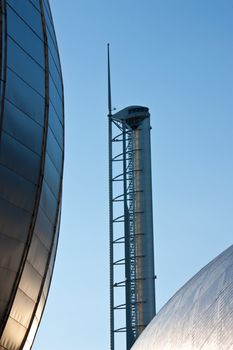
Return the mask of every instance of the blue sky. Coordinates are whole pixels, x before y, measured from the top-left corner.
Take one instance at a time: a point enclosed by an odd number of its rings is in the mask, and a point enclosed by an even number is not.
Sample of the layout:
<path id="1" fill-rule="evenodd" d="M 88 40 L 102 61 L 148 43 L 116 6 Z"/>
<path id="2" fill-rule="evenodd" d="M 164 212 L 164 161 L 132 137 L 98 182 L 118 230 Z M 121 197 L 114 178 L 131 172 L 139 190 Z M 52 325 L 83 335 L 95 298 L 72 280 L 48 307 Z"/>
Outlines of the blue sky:
<path id="1" fill-rule="evenodd" d="M 147 105 L 151 110 L 154 222 L 157 281 L 156 285 L 158 310 L 195 272 L 232 243 L 233 221 L 233 43 L 233 0 L 74 0 L 60 1 L 50 0 L 61 54 L 65 89 L 66 133 L 66 150 L 62 221 L 57 259 L 50 294 L 42 322 L 33 349 L 62 350 L 66 349 L 101 350 L 109 348 L 108 217 L 107 91 L 106 44 L 111 42 L 113 106 L 119 109 L 131 104 Z"/>

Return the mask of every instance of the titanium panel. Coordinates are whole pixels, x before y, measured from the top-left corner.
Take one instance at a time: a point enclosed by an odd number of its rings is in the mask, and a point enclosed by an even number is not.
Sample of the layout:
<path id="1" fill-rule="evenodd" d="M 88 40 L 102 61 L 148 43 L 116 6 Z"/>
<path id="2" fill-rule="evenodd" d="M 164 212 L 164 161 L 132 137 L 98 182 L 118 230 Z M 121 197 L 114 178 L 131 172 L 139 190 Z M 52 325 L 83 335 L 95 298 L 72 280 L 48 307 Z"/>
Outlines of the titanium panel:
<path id="1" fill-rule="evenodd" d="M 14 11 L 14 7 L 7 6 L 7 35 L 14 39 L 18 45 L 22 47 L 30 56 L 42 66 L 45 67 L 44 48 L 44 43 L 32 28 Z M 29 0 L 24 0 L 21 2 L 26 2 Z M 34 43 L 34 45 L 31 44 Z M 42 25 L 41 28 L 42 30 Z"/>
<path id="2" fill-rule="evenodd" d="M 48 1 L 12 0 L 3 0 L 0 8 L 2 48 L 1 53 L 2 71 L 0 115 L 0 286 L 0 350 L 30 350 L 41 318 L 48 294 L 56 254 L 59 232 L 63 169 L 64 149 L 64 114 L 63 87 L 59 56 L 50 8 Z M 49 52 L 54 64 L 49 63 Z"/>
<path id="3" fill-rule="evenodd" d="M 35 91 L 27 84 L 14 73 L 14 72 L 7 69 L 6 76 L 7 76 L 6 93 L 6 99 L 8 100 L 24 113 L 40 124 L 42 126 L 44 126 L 44 110 L 45 100 Z"/>
<path id="4" fill-rule="evenodd" d="M 201 270 L 176 293 L 160 311 L 154 318 L 135 343 L 131 350 L 218 350 L 228 350 L 232 349 L 233 341 L 233 246 L 231 246 L 218 256 Z"/>
<path id="5" fill-rule="evenodd" d="M 41 154 L 42 143 L 43 131 L 42 127 L 31 118 L 17 108 L 11 103 L 7 101 L 5 101 L 4 109 L 7 116 L 3 121 L 3 130 L 23 145 L 24 145 L 39 155 Z"/>
<path id="6" fill-rule="evenodd" d="M 40 13 L 36 7 L 35 8 L 36 2 L 37 1 L 33 0 L 33 4 L 31 1 L 23 1 L 7 0 L 7 2 L 11 7 L 17 14 L 20 17 L 26 22 L 28 26 L 32 28 L 41 39 L 43 42 L 43 32 L 41 24 L 41 17 Z"/>

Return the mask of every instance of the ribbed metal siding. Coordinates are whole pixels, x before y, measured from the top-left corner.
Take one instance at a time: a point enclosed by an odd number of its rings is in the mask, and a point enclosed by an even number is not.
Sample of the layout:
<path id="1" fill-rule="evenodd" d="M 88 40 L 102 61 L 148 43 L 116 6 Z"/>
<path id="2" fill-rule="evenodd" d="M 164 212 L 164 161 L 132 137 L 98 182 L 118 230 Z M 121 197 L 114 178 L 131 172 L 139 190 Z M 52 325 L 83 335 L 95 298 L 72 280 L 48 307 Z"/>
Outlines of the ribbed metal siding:
<path id="1" fill-rule="evenodd" d="M 155 284 L 154 261 L 153 223 L 152 196 L 151 163 L 150 127 L 150 118 L 146 118 L 140 122 L 138 128 L 133 131 L 134 135 L 134 171 L 135 209 L 135 232 L 136 264 L 137 292 L 136 299 L 138 304 L 137 309 L 138 335 L 142 332 L 146 325 L 148 325 L 155 314 Z"/>

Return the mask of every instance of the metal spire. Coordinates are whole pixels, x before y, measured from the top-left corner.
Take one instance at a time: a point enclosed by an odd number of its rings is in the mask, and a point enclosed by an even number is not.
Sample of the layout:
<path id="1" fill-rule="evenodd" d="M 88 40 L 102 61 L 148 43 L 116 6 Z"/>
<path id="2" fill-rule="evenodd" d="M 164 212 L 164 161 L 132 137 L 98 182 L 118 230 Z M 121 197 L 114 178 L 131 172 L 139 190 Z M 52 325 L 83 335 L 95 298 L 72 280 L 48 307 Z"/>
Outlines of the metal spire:
<path id="1" fill-rule="evenodd" d="M 114 323 L 114 293 L 113 286 L 114 282 L 113 269 L 113 206 L 112 202 L 113 194 L 113 184 L 112 180 L 113 176 L 112 153 L 113 152 L 112 147 L 112 114 L 111 95 L 111 91 L 110 68 L 110 61 L 109 44 L 107 44 L 107 49 L 108 71 L 108 133 L 109 155 L 109 235 L 110 253 L 109 257 L 110 263 L 110 349 L 115 350 Z"/>
<path id="2" fill-rule="evenodd" d="M 110 57 L 109 42 L 107 45 L 107 49 L 108 65 L 108 115 L 111 116 L 112 114 L 112 110 L 111 93 L 111 84 L 110 67 Z"/>

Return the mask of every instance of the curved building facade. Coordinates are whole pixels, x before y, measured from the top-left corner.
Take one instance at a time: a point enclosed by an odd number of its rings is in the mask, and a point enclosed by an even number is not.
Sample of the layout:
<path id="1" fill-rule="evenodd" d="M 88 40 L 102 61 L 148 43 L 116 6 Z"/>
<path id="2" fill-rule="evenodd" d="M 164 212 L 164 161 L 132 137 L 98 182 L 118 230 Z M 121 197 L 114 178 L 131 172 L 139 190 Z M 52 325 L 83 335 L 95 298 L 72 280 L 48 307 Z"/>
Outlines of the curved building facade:
<path id="1" fill-rule="evenodd" d="M 64 118 L 63 87 L 60 62 L 49 2 L 45 0 L 0 0 L 0 76 L 1 80 L 0 99 L 0 350 L 29 350 L 32 345 L 43 311 L 47 297 L 53 269 L 58 239 L 61 204 L 62 183 L 64 151 Z"/>
<path id="2" fill-rule="evenodd" d="M 138 339 L 131 350 L 228 350 L 233 349 L 233 246 L 231 246 L 207 265 L 179 290 L 168 302 L 154 318 Z"/>

